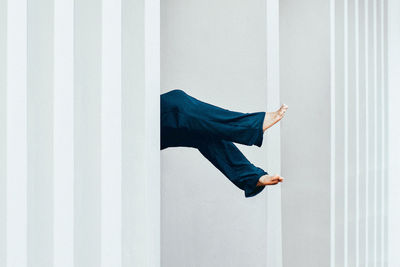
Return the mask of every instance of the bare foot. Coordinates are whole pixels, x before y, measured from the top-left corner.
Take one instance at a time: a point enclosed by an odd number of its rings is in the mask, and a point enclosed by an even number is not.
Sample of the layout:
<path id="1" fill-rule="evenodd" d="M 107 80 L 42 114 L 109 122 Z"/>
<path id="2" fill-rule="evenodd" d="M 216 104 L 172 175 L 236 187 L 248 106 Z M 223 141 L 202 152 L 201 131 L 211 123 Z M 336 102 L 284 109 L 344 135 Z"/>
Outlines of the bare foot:
<path id="1" fill-rule="evenodd" d="M 264 175 L 260 177 L 258 182 L 257 185 L 258 186 L 274 185 L 280 183 L 278 182 L 283 182 L 283 177 L 282 177 L 279 175 Z"/>
<path id="2" fill-rule="evenodd" d="M 266 113 L 263 124 L 263 132 L 264 132 L 269 128 L 281 120 L 283 117 L 288 108 L 288 106 L 284 104 L 282 104 L 280 108 L 275 112 L 266 112 Z"/>

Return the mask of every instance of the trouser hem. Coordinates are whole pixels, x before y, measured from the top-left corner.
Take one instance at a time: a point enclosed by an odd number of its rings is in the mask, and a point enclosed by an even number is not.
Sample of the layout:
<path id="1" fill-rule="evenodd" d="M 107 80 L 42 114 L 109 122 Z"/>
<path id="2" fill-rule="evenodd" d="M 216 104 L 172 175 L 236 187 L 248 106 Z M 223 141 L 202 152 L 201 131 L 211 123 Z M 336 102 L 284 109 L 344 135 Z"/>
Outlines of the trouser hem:
<path id="1" fill-rule="evenodd" d="M 260 169 L 261 171 L 260 173 L 253 176 L 248 182 L 244 189 L 246 199 L 247 198 L 255 196 L 261 192 L 262 192 L 265 187 L 266 186 L 257 186 L 257 184 L 259 180 L 260 177 L 264 175 L 267 175 L 268 173 Z"/>
<path id="2" fill-rule="evenodd" d="M 263 133 L 264 135 L 263 128 L 263 123 L 265 118 L 266 112 L 260 112 L 258 116 L 258 124 L 259 126 L 256 131 L 256 139 L 254 143 L 255 146 L 261 147 L 263 142 Z"/>

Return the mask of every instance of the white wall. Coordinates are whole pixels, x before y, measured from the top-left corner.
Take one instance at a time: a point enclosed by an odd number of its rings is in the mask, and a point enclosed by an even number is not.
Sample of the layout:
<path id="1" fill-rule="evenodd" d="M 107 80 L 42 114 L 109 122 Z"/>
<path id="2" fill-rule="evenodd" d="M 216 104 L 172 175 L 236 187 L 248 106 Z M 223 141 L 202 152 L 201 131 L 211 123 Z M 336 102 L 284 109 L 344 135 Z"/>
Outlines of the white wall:
<path id="1" fill-rule="evenodd" d="M 161 87 L 163 92 L 176 88 L 180 88 L 197 98 L 228 109 L 246 112 L 265 111 L 268 103 L 270 109 L 278 108 L 279 103 L 277 37 L 278 32 L 277 1 L 269 1 L 269 7 L 265 0 L 239 1 L 189 1 L 169 0 L 161 2 Z M 279 187 L 272 189 L 268 198 L 269 187 L 254 198 L 245 199 L 243 192 L 237 188 L 202 156 L 197 150 L 188 148 L 170 148 L 162 152 L 162 188 L 162 226 L 161 230 L 162 266 L 280 266 L 280 218 Z M 242 152 L 255 164 L 272 173 L 279 173 L 279 131 L 277 127 L 265 135 L 263 148 L 239 146 Z M 267 31 L 272 45 L 268 51 L 274 55 L 267 55 Z M 267 14 L 270 24 L 267 30 Z M 267 160 L 268 153 L 272 157 Z"/>

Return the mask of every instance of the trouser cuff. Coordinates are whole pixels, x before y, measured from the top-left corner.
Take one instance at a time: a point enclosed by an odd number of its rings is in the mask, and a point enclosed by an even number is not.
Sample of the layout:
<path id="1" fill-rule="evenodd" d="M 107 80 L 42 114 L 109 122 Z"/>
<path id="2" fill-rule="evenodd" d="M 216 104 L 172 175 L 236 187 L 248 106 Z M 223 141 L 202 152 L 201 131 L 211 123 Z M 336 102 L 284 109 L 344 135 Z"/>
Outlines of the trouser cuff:
<path id="1" fill-rule="evenodd" d="M 269 174 L 261 169 L 259 174 L 255 174 L 247 183 L 244 189 L 245 195 L 246 198 L 255 196 L 256 195 L 260 193 L 265 187 L 266 186 L 257 186 L 257 184 L 259 180 L 260 177 L 264 175 L 265 175 Z"/>
<path id="2" fill-rule="evenodd" d="M 254 143 L 255 146 L 261 147 L 263 142 L 263 133 L 264 135 L 263 128 L 263 123 L 265 118 L 266 112 L 259 112 L 257 119 L 257 125 L 259 126 L 256 130 L 256 139 Z"/>

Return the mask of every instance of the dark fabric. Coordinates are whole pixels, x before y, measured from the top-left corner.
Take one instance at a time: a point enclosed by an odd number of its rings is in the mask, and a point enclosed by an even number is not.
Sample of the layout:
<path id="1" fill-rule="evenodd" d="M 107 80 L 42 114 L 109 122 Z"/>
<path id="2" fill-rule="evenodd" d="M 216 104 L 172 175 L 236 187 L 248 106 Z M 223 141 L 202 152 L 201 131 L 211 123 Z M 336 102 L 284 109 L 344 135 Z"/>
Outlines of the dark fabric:
<path id="1" fill-rule="evenodd" d="M 235 185 L 244 191 L 246 197 L 251 197 L 256 195 L 262 191 L 265 186 L 256 187 L 256 184 L 261 176 L 268 173 L 263 170 L 253 165 L 247 159 L 233 143 L 261 146 L 263 141 L 263 132 L 262 128 L 265 112 L 247 113 L 236 112 L 221 108 L 201 101 L 185 93 L 184 91 L 176 89 L 168 92 L 161 95 L 161 149 L 172 147 L 191 147 L 196 148 Z"/>

